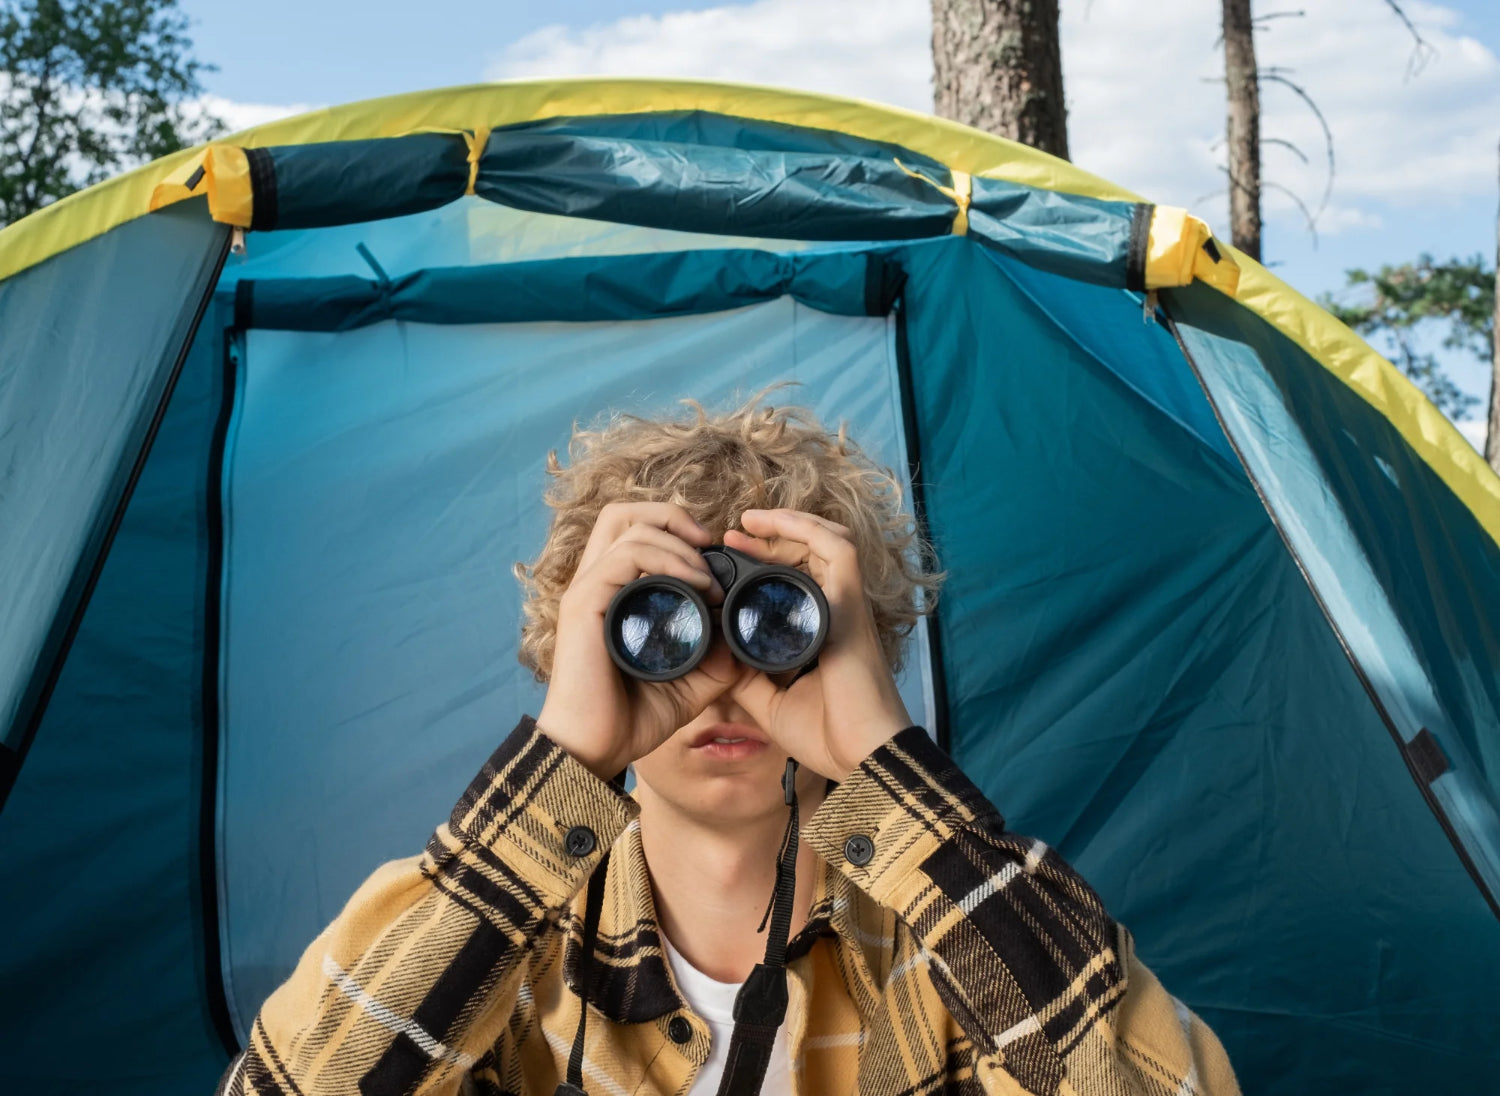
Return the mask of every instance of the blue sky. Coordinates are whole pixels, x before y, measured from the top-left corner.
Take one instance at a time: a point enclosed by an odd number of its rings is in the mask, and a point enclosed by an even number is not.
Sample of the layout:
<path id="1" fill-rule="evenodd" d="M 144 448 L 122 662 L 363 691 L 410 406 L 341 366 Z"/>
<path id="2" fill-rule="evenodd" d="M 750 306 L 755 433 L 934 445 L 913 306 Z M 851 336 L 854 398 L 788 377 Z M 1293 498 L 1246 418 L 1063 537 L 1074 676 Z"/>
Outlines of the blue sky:
<path id="1" fill-rule="evenodd" d="M 930 109 L 927 0 L 746 0 L 736 3 L 577 0 L 568 4 L 517 0 L 415 4 L 390 0 L 262 0 L 254 6 L 181 0 L 192 19 L 198 55 L 219 67 L 206 81 L 209 92 L 233 103 L 274 109 L 321 105 L 493 78 L 590 72 L 698 76 L 808 87 Z M 1500 5 L 1496 0 L 1408 0 L 1405 6 L 1439 50 L 1417 75 L 1408 73 L 1409 39 L 1382 0 L 1318 0 L 1303 19 L 1278 20 L 1258 40 L 1261 65 L 1282 68 L 1311 92 L 1330 119 L 1339 167 L 1315 246 L 1290 200 L 1274 192 L 1267 200 L 1266 259 L 1280 275 L 1310 296 L 1341 289 L 1346 268 L 1406 260 L 1420 253 L 1495 255 L 1500 166 Z M 1187 205 L 1225 231 L 1216 141 L 1223 127 L 1216 28 L 1219 0 L 1063 0 L 1064 65 L 1075 159 L 1083 166 L 1164 203 Z M 1265 90 L 1266 134 L 1295 142 L 1308 162 L 1281 147 L 1266 151 L 1267 175 L 1315 206 L 1327 181 L 1321 137 L 1311 113 L 1283 86 Z M 1488 381 L 1483 369 L 1454 362 L 1461 383 L 1483 398 Z M 1257 11 L 1293 9 L 1296 5 L 1260 3 Z"/>

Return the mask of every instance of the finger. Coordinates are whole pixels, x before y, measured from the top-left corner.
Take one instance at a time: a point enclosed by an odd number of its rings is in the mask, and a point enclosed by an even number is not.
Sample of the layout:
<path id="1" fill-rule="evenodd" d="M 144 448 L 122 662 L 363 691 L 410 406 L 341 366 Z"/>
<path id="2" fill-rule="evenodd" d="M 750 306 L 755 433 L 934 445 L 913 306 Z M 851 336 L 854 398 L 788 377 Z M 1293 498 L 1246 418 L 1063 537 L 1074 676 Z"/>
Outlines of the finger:
<path id="1" fill-rule="evenodd" d="M 848 540 L 852 540 L 852 531 L 848 527 L 824 517 L 806 512 L 788 508 L 779 508 L 766 510 L 761 509 L 744 511 L 748 515 L 755 515 L 757 519 L 768 520 L 774 523 L 787 523 L 806 529 L 820 528 Z"/>
<path id="2" fill-rule="evenodd" d="M 762 539 L 776 538 L 805 545 L 809 553 L 807 562 L 810 572 L 827 594 L 833 595 L 837 591 L 851 592 L 862 587 L 859 575 L 857 553 L 849 530 L 843 526 L 796 510 L 779 509 L 775 510 L 746 510 L 740 520 L 747 533 Z"/>
<path id="3" fill-rule="evenodd" d="M 680 726 L 688 723 L 710 704 L 734 687 L 743 669 L 723 642 L 715 642 L 699 665 L 682 677 L 661 684 L 675 694 L 680 715 Z"/>
<path id="4" fill-rule="evenodd" d="M 617 546 L 624 543 L 640 543 L 647 544 L 672 552 L 680 557 L 690 566 L 712 577 L 712 572 L 707 562 L 698 550 L 673 533 L 653 526 L 641 524 L 629 527 L 614 544 Z M 711 581 L 709 590 L 722 598 L 723 592 L 716 581 Z"/>
<path id="5" fill-rule="evenodd" d="M 783 539 L 769 540 L 753 536 L 739 530 L 730 530 L 725 533 L 726 545 L 746 552 L 762 562 L 798 567 L 806 563 L 811 551 L 805 544 Z"/>
<path id="6" fill-rule="evenodd" d="M 712 542 L 712 535 L 681 506 L 673 503 L 653 502 L 608 503 L 601 509 L 580 562 L 580 570 L 597 558 L 630 527 L 640 525 L 655 527 L 672 533 L 690 545 L 705 546 Z"/>
<path id="7" fill-rule="evenodd" d="M 603 613 L 610 597 L 621 588 L 643 575 L 667 575 L 683 580 L 699 590 L 708 591 L 714 581 L 707 572 L 693 566 L 676 553 L 660 547 L 638 541 L 622 541 L 617 544 L 575 582 L 574 588 L 587 592 L 591 606 Z"/>

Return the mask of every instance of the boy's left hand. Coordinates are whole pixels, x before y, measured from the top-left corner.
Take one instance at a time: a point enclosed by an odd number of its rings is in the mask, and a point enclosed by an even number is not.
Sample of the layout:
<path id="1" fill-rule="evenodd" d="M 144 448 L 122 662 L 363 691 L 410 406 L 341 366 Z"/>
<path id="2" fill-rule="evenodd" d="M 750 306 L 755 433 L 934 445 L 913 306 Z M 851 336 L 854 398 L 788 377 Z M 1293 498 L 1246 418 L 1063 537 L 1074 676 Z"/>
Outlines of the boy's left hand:
<path id="1" fill-rule="evenodd" d="M 724 543 L 764 561 L 805 568 L 821 588 L 829 604 L 832 620 L 816 668 L 786 689 L 779 688 L 765 674 L 747 669 L 731 691 L 735 698 L 777 744 L 801 764 L 835 781 L 843 781 L 868 755 L 912 722 L 887 664 L 864 587 L 856 548 L 847 527 L 798 510 L 747 510 L 742 517 L 743 532 L 734 529 L 725 534 Z"/>

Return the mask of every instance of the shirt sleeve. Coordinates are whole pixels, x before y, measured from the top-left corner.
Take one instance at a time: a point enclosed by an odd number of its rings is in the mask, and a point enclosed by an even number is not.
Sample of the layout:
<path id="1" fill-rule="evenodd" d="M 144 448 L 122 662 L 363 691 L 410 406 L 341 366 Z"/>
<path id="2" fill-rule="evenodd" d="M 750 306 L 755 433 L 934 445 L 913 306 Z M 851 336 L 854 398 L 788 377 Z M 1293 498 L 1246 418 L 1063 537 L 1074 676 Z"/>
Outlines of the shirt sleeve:
<path id="1" fill-rule="evenodd" d="M 229 1094 L 344 1095 L 351 1092 L 457 1093 L 464 1074 L 499 1037 L 512 1013 L 529 946 L 561 913 L 638 810 L 633 800 L 619 793 L 551 741 L 526 716 L 494 753 L 420 856 L 383 865 L 361 886 L 335 920 L 307 948 L 290 978 L 266 1000 L 250 1031 L 247 1047 L 226 1072 L 218 1091 Z"/>
<path id="2" fill-rule="evenodd" d="M 977 1071 L 987 1093 L 1012 1092 L 1016 1083 L 1037 1096 L 1098 1094 L 1232 1096 L 1239 1091 L 1226 1056 L 1212 1032 L 1170 995 L 1135 956 L 1130 934 L 1110 918 L 1095 892 L 1052 848 L 1007 830 L 999 813 L 920 727 L 911 727 L 880 748 L 831 793 L 811 820 L 805 837 L 818 853 L 881 904 L 896 910 L 923 948 L 929 973 L 944 1003 L 978 1050 Z"/>

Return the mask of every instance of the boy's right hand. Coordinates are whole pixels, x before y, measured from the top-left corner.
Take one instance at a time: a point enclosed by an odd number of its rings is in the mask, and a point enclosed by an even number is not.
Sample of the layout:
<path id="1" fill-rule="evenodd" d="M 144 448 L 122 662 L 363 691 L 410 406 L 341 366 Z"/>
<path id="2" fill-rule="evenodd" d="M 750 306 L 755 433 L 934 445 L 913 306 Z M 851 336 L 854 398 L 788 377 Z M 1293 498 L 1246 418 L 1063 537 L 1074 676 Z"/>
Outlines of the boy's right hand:
<path id="1" fill-rule="evenodd" d="M 712 606 L 723 601 L 723 593 L 697 548 L 711 544 L 712 536 L 681 507 L 671 503 L 609 503 L 601 510 L 569 587 L 561 596 L 549 687 L 537 723 L 543 733 L 605 780 L 611 779 L 633 761 L 649 753 L 736 684 L 742 669 L 719 636 L 702 661 L 691 673 L 669 682 L 647 683 L 625 676 L 614 664 L 605 646 L 604 619 L 611 600 L 622 587 L 644 575 L 671 575 L 692 584 Z"/>

